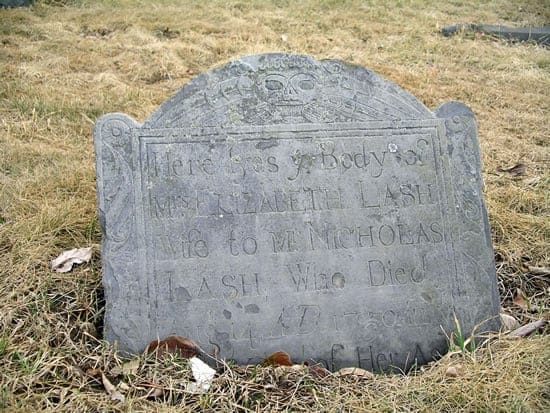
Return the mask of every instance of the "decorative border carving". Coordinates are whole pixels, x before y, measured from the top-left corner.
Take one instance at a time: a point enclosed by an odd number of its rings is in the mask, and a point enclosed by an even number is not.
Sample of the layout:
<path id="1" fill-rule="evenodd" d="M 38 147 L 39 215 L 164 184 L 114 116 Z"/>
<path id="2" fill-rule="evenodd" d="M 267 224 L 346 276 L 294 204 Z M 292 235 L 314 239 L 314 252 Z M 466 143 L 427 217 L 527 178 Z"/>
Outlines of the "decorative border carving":
<path id="1" fill-rule="evenodd" d="M 498 317 L 486 320 L 486 314 L 494 314 L 494 309 L 499 308 L 498 290 L 496 284 L 496 273 L 488 219 L 482 196 L 483 184 L 480 170 L 481 162 L 477 134 L 477 127 L 474 115 L 469 107 L 459 102 L 450 101 L 438 107 L 435 112 L 439 118 L 445 119 L 449 159 L 450 163 L 453 195 L 458 226 L 461 229 L 456 240 L 457 246 L 459 266 L 457 274 L 457 303 L 463 314 L 457 314 L 466 335 L 481 323 L 477 330 L 497 330 L 500 324 Z M 480 290 L 492 292 L 490 300 L 481 300 Z"/>
<path id="2" fill-rule="evenodd" d="M 142 281 L 136 275 L 139 271 L 139 262 L 137 240 L 133 166 L 134 146 L 132 130 L 141 126 L 126 114 L 114 113 L 101 117 L 94 126 L 94 135 L 96 155 L 96 166 L 98 198 L 98 212 L 100 225 L 103 232 L 102 250 L 103 280 L 106 296 L 105 333 L 106 340 L 117 341 L 124 337 L 124 347 L 134 344 L 135 348 L 130 349 L 137 351 L 147 332 L 142 327 L 148 316 L 145 306 L 135 306 L 133 291 L 121 291 L 119 285 L 132 285 L 138 290 Z M 140 314 L 129 315 L 123 326 L 118 319 L 116 327 L 110 321 L 112 312 L 124 311 L 126 307 L 143 308 L 144 312 Z"/>
<path id="3" fill-rule="evenodd" d="M 163 104 L 144 124 L 145 128 L 222 126 L 239 125 L 264 125 L 306 123 L 360 122 L 375 120 L 387 120 L 426 119 L 433 118 L 433 113 L 413 96 L 368 69 L 333 60 L 318 61 L 306 56 L 283 54 L 267 54 L 244 57 L 221 68 L 202 74 L 184 86 L 181 91 Z"/>

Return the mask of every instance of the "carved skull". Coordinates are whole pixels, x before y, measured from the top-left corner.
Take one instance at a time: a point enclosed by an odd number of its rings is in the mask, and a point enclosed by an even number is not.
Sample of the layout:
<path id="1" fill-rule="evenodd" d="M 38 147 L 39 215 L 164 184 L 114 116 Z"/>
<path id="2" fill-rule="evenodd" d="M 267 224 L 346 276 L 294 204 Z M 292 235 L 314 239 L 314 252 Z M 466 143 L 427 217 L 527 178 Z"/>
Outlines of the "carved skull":
<path id="1" fill-rule="evenodd" d="M 265 98 L 265 100 L 272 104 L 285 106 L 290 105 L 303 105 L 313 100 L 316 94 L 317 79 L 312 73 L 297 73 L 289 77 L 279 73 L 270 73 L 261 77 L 258 81 L 258 90 Z"/>

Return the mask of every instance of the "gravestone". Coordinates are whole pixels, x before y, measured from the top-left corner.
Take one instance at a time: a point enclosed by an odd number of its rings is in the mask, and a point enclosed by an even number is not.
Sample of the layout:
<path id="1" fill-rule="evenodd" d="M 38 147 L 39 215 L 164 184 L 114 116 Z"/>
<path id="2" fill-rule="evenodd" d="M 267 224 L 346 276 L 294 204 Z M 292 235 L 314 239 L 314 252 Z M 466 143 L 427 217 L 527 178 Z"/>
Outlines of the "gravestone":
<path id="1" fill-rule="evenodd" d="M 444 103 L 433 113 L 410 94 L 370 70 L 339 61 L 288 54 L 265 54 L 244 57 L 194 78 L 141 124 L 122 113 L 103 115 L 94 126 L 99 218 L 103 231 L 102 256 L 106 302 L 105 337 L 127 352 L 141 352 L 151 340 L 175 334 L 193 339 L 206 351 L 242 363 L 254 363 L 278 349 L 288 352 L 294 360 L 312 359 L 333 370 L 346 366 L 356 366 L 375 371 L 390 371 L 424 363 L 448 349 L 447 337 L 455 328 L 455 314 L 464 334 L 498 328 L 499 303 L 489 226 L 481 192 L 480 157 L 473 111 L 459 102 Z"/>
<path id="2" fill-rule="evenodd" d="M 19 7 L 30 6 L 35 1 L 33 0 L 0 0 L 0 8 L 8 8 Z"/>

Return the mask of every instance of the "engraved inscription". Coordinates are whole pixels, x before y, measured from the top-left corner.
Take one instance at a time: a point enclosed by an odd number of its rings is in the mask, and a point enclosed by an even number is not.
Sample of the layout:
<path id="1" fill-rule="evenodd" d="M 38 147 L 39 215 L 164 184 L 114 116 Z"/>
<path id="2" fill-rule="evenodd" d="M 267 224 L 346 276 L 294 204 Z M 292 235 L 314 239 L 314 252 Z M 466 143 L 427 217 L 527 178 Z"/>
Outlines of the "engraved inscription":
<path id="1" fill-rule="evenodd" d="M 239 349 L 247 348 L 247 360 L 263 359 L 262 342 L 282 347 L 288 340 L 309 341 L 305 337 L 328 333 L 336 343 L 325 360 L 326 364 L 353 363 L 374 370 L 388 371 L 394 363 L 401 363 L 402 351 L 388 352 L 380 350 L 376 337 L 398 329 L 438 329 L 452 318 L 448 312 L 437 313 L 429 306 L 451 297 L 450 289 L 440 278 L 443 273 L 432 261 L 435 256 L 447 256 L 447 216 L 442 208 L 442 188 L 438 176 L 422 172 L 438 162 L 431 148 L 436 135 L 434 129 L 412 130 L 407 135 L 400 131 L 400 140 L 354 133 L 353 138 L 332 139 L 327 131 L 319 134 L 309 131 L 298 143 L 275 131 L 270 132 L 270 144 L 252 138 L 229 144 L 224 136 L 206 135 L 196 144 L 176 140 L 164 145 L 158 138 L 144 140 L 146 152 L 144 197 L 152 224 L 149 228 L 151 239 L 157 246 L 152 256 L 157 276 L 157 290 L 167 287 L 174 311 L 187 311 L 188 302 L 208 312 L 217 312 L 206 334 L 197 326 L 185 334 L 194 334 L 227 357 L 239 357 Z M 398 287 L 406 298 L 384 306 L 381 296 Z M 349 337 L 356 337 L 361 346 L 348 344 Z M 345 299 L 351 293 L 357 301 Z M 186 268 L 194 268 L 191 278 Z M 452 269 L 452 258 L 447 264 Z"/>
<path id="2" fill-rule="evenodd" d="M 412 283 L 420 283 L 426 278 L 426 257 L 421 257 L 421 264 L 417 266 L 405 265 L 400 266 L 393 264 L 391 260 L 384 261 L 378 260 L 368 260 L 368 279 L 367 284 L 371 286 L 402 285 Z"/>
<path id="3" fill-rule="evenodd" d="M 178 259 L 201 258 L 206 258 L 209 254 L 209 250 L 208 243 L 202 234 L 198 229 L 194 228 L 186 232 L 175 237 L 165 233 L 159 234 L 155 237 L 157 248 L 155 249 L 156 255 L 156 259 L 160 260 L 167 259 Z"/>
<path id="4" fill-rule="evenodd" d="M 202 273 L 200 277 L 192 279 L 186 279 L 185 274 L 175 269 L 156 275 L 160 282 L 166 283 L 169 288 L 171 299 L 177 301 L 205 300 L 222 298 L 230 300 L 234 300 L 240 298 L 258 296 L 264 294 L 261 282 L 261 275 L 258 273 L 246 274 L 242 273 L 238 274 L 228 273 L 223 275 L 211 273 Z"/>
<path id="5" fill-rule="evenodd" d="M 298 262 L 296 263 L 287 265 L 288 274 L 293 286 L 295 287 L 296 292 L 305 291 L 318 291 L 332 288 L 341 289 L 345 287 L 345 277 L 343 273 L 337 270 L 326 272 L 322 272 L 316 269 L 316 264 L 313 262 Z"/>

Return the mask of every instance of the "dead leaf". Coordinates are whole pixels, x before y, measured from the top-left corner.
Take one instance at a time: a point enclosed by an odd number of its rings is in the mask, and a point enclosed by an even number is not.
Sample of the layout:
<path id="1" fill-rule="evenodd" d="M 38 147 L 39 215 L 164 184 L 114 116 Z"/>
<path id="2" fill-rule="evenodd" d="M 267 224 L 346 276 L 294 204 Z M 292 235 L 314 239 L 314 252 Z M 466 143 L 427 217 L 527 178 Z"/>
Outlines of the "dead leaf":
<path id="1" fill-rule="evenodd" d="M 346 367 L 348 368 L 343 368 L 334 374 L 339 377 L 350 376 L 354 376 L 366 378 L 374 378 L 375 376 L 373 373 L 368 371 L 361 368 L 353 367 Z"/>
<path id="2" fill-rule="evenodd" d="M 524 184 L 530 186 L 535 186 L 541 181 L 541 177 L 540 176 L 536 176 L 536 177 L 531 178 L 523 181 Z"/>
<path id="3" fill-rule="evenodd" d="M 506 172 L 515 177 L 516 176 L 524 175 L 526 171 L 527 166 L 522 163 L 520 163 L 513 166 L 507 167 L 501 167 L 497 168 L 497 171 L 502 172 Z"/>
<path id="4" fill-rule="evenodd" d="M 520 327 L 520 324 L 518 320 L 512 316 L 504 313 L 500 313 L 500 319 L 506 330 L 510 331 Z"/>
<path id="5" fill-rule="evenodd" d="M 445 375 L 448 377 L 457 377 L 463 373 L 463 366 L 460 364 L 455 365 L 457 366 L 449 366 L 446 370 Z"/>
<path id="6" fill-rule="evenodd" d="M 193 357 L 189 359 L 189 364 L 191 368 L 195 382 L 189 382 L 185 384 L 186 390 L 195 393 L 203 393 L 207 391 L 210 387 L 214 377 L 216 373 L 216 370 L 212 368 L 205 363 L 197 357 Z"/>
<path id="7" fill-rule="evenodd" d="M 124 382 L 122 380 L 118 385 L 118 386 L 121 390 L 126 391 L 130 390 L 130 386 Z"/>
<path id="8" fill-rule="evenodd" d="M 89 247 L 85 248 L 80 248 L 68 250 L 62 253 L 55 259 L 51 261 L 51 270 L 62 273 L 69 272 L 72 268 L 74 264 L 79 264 L 89 262 L 92 256 L 92 251 L 93 247 Z"/>
<path id="9" fill-rule="evenodd" d="M 547 321 L 542 319 L 535 321 L 518 328 L 508 334 L 512 337 L 525 337 L 536 331 L 545 327 L 547 323 Z"/>
<path id="10" fill-rule="evenodd" d="M 108 395 L 110 396 L 111 400 L 117 400 L 123 402 L 124 402 L 125 398 L 121 393 L 117 391 L 115 386 L 108 380 L 106 376 L 102 373 L 102 381 L 105 389 Z"/>
<path id="11" fill-rule="evenodd" d="M 125 375 L 131 374 L 135 375 L 137 372 L 139 368 L 140 364 L 140 360 L 139 359 L 135 359 L 123 364 L 122 369 L 121 369 L 123 374 L 127 374 Z"/>
<path id="12" fill-rule="evenodd" d="M 313 377 L 322 378 L 330 375 L 332 373 L 331 372 L 319 364 L 315 364 L 317 365 L 308 366 L 309 372 Z"/>
<path id="13" fill-rule="evenodd" d="M 273 372 L 275 376 L 278 381 L 284 381 L 289 380 L 289 377 L 291 374 L 302 373 L 306 372 L 308 367 L 302 364 L 294 364 L 289 366 L 287 365 L 283 365 L 275 367 Z"/>
<path id="14" fill-rule="evenodd" d="M 296 379 L 295 375 L 298 374 L 302 375 L 308 372 L 307 368 L 309 368 L 303 364 L 294 364 L 290 366 L 286 365 L 282 365 L 274 368 L 273 371 L 274 376 L 278 382 L 293 381 Z"/>
<path id="15" fill-rule="evenodd" d="M 520 288 L 517 288 L 516 293 L 516 294 L 513 299 L 513 303 L 518 306 L 524 310 L 529 310 L 529 303 L 526 298 L 524 293 L 523 292 Z"/>
<path id="16" fill-rule="evenodd" d="M 146 351 L 149 354 L 156 351 L 158 357 L 165 353 L 178 353 L 181 357 L 189 359 L 196 356 L 200 355 L 202 352 L 196 343 L 191 339 L 178 336 L 170 336 L 162 340 L 154 340 L 147 346 Z"/>
<path id="17" fill-rule="evenodd" d="M 269 366 L 273 367 L 286 366 L 291 366 L 294 364 L 291 360 L 289 354 L 283 351 L 278 351 L 273 353 L 264 359 L 260 364 L 265 367 Z"/>
<path id="18" fill-rule="evenodd" d="M 98 376 L 102 374 L 101 369 L 94 368 L 90 368 L 86 370 L 86 374 L 92 376 Z"/>

